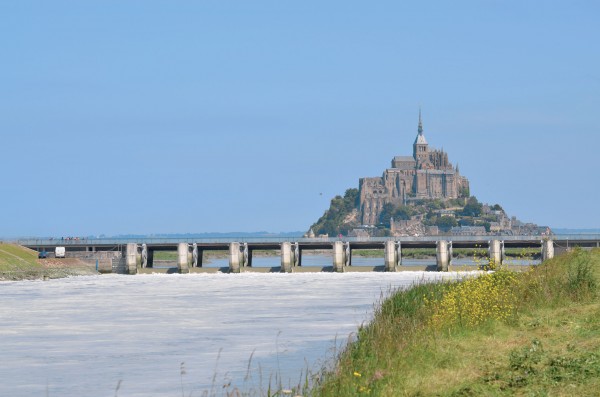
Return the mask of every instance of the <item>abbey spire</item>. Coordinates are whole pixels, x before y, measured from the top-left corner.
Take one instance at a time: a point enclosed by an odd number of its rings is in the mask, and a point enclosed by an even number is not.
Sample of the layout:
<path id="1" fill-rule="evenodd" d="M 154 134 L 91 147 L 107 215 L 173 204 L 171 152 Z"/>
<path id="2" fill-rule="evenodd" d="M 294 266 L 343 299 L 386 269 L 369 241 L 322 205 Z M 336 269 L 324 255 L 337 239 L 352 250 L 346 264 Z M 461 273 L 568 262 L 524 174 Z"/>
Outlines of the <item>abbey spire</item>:
<path id="1" fill-rule="evenodd" d="M 428 144 L 423 134 L 423 130 L 421 113 L 421 109 L 419 107 L 419 116 L 418 129 L 418 133 L 413 145 L 413 157 L 418 163 L 425 161 L 428 157 Z"/>

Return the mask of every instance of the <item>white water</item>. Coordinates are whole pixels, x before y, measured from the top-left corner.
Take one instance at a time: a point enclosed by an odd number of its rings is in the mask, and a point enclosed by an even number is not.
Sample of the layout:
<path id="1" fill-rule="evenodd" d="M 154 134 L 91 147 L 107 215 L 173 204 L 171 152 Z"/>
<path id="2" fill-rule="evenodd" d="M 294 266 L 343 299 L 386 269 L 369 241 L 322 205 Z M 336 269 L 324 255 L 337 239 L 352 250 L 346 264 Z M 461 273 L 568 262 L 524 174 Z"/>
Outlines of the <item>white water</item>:
<path id="1" fill-rule="evenodd" d="M 119 276 L 107 275 L 40 281 L 0 282 L 0 396 L 176 396 L 182 393 L 182 381 L 185 395 L 201 396 L 203 391 L 215 391 L 218 396 L 236 386 L 247 393 L 267 388 L 270 377 L 280 373 L 284 386 L 299 383 L 301 372 L 309 366 L 314 371 L 331 354 L 337 338 L 338 344 L 344 343 L 362 322 L 369 320 L 375 304 L 392 289 L 408 286 L 417 281 L 456 277 L 456 273 L 435 273 L 415 272 L 373 273 L 309 273 L 283 274 L 271 273 L 160 275 Z M 185 374 L 181 375 L 180 363 L 184 363 Z M 245 380 L 248 367 L 250 376 Z"/>

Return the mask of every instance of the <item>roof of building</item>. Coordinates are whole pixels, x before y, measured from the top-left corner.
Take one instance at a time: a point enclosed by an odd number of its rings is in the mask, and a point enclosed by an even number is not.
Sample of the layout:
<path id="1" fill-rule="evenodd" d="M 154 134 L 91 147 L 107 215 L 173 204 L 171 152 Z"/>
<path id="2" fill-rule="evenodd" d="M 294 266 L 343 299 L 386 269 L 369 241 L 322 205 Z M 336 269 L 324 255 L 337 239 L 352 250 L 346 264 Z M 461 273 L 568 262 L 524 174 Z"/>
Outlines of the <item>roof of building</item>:
<path id="1" fill-rule="evenodd" d="M 416 173 L 423 174 L 439 174 L 454 175 L 456 171 L 452 170 L 448 170 L 432 169 L 420 169 L 416 171 L 418 172 Z"/>
<path id="2" fill-rule="evenodd" d="M 427 144 L 427 142 L 423 134 L 421 133 L 419 133 L 416 138 L 415 143 L 416 144 Z"/>
<path id="3" fill-rule="evenodd" d="M 416 160 L 411 156 L 395 156 L 393 159 L 394 161 L 399 162 L 416 162 Z"/>
<path id="4" fill-rule="evenodd" d="M 451 235 L 469 235 L 483 234 L 487 233 L 485 227 L 481 226 L 461 226 L 457 227 L 452 227 L 450 231 Z"/>

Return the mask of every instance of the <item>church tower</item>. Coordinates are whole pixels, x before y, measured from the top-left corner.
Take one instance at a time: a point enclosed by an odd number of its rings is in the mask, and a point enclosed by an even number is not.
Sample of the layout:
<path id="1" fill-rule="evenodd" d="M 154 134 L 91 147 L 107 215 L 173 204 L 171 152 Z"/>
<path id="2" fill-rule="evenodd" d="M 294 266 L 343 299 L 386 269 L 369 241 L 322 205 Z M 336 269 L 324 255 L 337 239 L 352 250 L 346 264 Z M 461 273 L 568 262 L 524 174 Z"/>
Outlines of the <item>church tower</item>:
<path id="1" fill-rule="evenodd" d="M 428 151 L 428 144 L 423 134 L 423 131 L 421 115 L 421 109 L 419 109 L 419 113 L 418 134 L 413 145 L 413 156 L 417 163 L 417 167 L 419 168 L 419 165 L 427 162 L 429 156 Z"/>

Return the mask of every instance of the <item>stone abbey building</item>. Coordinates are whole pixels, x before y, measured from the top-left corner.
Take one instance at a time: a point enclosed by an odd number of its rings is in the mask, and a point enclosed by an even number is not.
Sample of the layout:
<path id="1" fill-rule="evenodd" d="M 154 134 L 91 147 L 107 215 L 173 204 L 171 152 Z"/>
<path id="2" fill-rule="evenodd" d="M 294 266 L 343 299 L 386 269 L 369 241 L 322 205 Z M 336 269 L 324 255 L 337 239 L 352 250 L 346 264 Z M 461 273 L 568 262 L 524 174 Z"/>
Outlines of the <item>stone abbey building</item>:
<path id="1" fill-rule="evenodd" d="M 368 177 L 359 179 L 360 218 L 362 225 L 375 225 L 379 223 L 379 217 L 382 211 L 384 204 L 405 205 L 410 201 L 421 199 L 452 199 L 469 196 L 469 184 L 468 179 L 460 175 L 458 167 L 454 167 L 448 160 L 448 155 L 442 150 L 436 150 L 429 147 L 423 132 L 421 116 L 419 111 L 418 133 L 414 142 L 412 156 L 397 156 L 392 159 L 390 168 L 385 170 L 381 177 Z"/>

